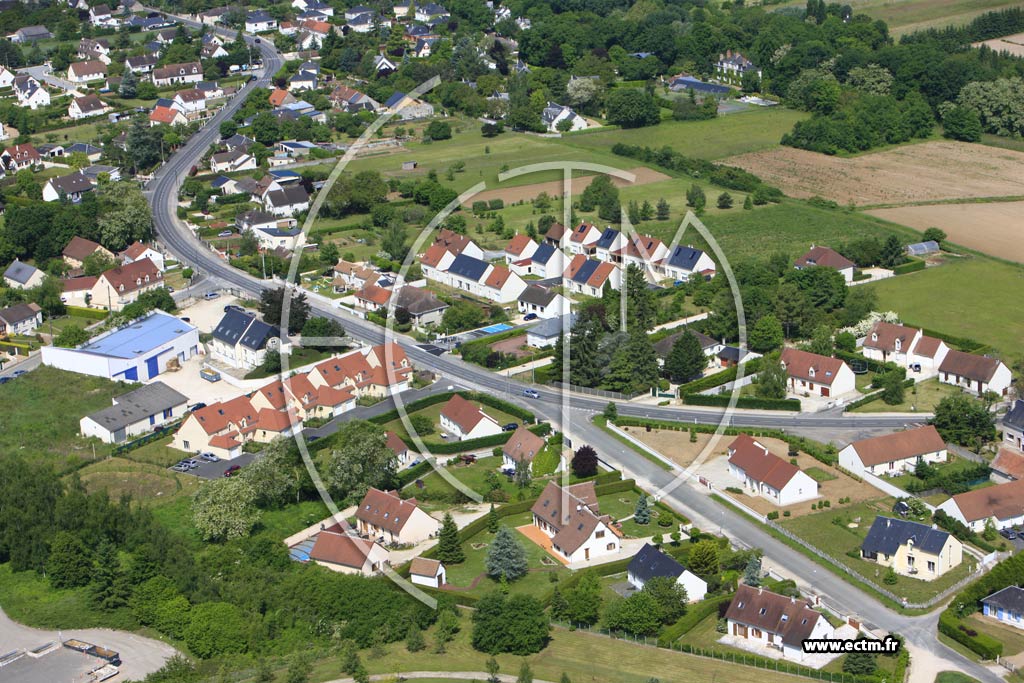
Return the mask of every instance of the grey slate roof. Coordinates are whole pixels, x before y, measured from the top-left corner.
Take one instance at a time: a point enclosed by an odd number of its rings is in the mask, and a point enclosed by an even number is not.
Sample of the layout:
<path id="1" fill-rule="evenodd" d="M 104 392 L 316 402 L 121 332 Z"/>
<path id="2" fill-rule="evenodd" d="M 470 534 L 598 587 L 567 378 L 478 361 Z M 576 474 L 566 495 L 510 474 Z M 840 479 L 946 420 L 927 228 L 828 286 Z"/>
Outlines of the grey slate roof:
<path id="1" fill-rule="evenodd" d="M 240 344 L 245 347 L 257 351 L 265 348 L 269 340 L 280 335 L 279 328 L 257 320 L 254 315 L 233 309 L 226 312 L 211 335 L 215 338 L 231 346 Z"/>
<path id="2" fill-rule="evenodd" d="M 949 537 L 948 533 L 923 524 L 907 520 L 877 516 L 874 521 L 861 547 L 863 553 L 882 553 L 888 555 L 894 555 L 899 547 L 912 540 L 915 547 L 929 553 L 938 554 Z"/>
<path id="3" fill-rule="evenodd" d="M 649 580 L 656 577 L 666 577 L 675 580 L 684 573 L 685 569 L 678 561 L 659 550 L 648 542 L 634 556 L 627 567 L 628 574 L 633 576 L 645 583 Z"/>
<path id="4" fill-rule="evenodd" d="M 1017 399 L 1014 404 L 1004 417 L 1002 421 L 1004 426 L 1020 431 L 1024 431 L 1024 400 Z"/>
<path id="5" fill-rule="evenodd" d="M 113 433 L 130 425 L 147 419 L 152 415 L 157 415 L 175 407 L 185 405 L 188 401 L 187 397 L 158 380 L 115 398 L 116 404 L 87 416 L 94 421 Z"/>
<path id="6" fill-rule="evenodd" d="M 595 244 L 596 248 L 609 249 L 615 240 L 620 235 L 620 231 L 610 228 L 606 228 L 602 233 L 600 237 Z"/>
<path id="7" fill-rule="evenodd" d="M 49 181 L 51 185 L 57 192 L 69 195 L 90 191 L 94 188 L 89 178 L 79 171 L 74 172 L 63 176 L 52 177 Z"/>
<path id="8" fill-rule="evenodd" d="M 576 319 L 576 314 L 570 314 L 561 318 L 551 318 L 543 320 L 537 324 L 528 329 L 529 334 L 545 339 L 550 339 L 559 336 L 563 330 L 571 330 L 575 323 Z M 563 329 L 563 319 L 568 318 L 564 325 Z"/>
<path id="9" fill-rule="evenodd" d="M 29 264 L 24 263 L 16 260 L 10 264 L 4 273 L 4 277 L 15 281 L 21 284 L 26 284 L 38 270 Z"/>
<path id="10" fill-rule="evenodd" d="M 558 294 L 550 289 L 534 285 L 529 285 L 520 295 L 518 300 L 525 303 L 544 307 L 551 303 Z"/>
<path id="11" fill-rule="evenodd" d="M 488 263 L 479 259 L 464 254 L 460 254 L 453 260 L 448 272 L 458 275 L 464 278 L 478 282 L 483 276 L 489 265 Z"/>
<path id="12" fill-rule="evenodd" d="M 295 205 L 305 203 L 309 201 L 309 196 L 304 187 L 300 185 L 291 185 L 275 191 L 268 193 L 267 200 L 268 205 L 278 207 Z"/>
<path id="13" fill-rule="evenodd" d="M 1013 612 L 1018 613 L 1024 613 L 1024 589 L 1016 586 L 1008 586 L 982 599 L 982 603 Z"/>
<path id="14" fill-rule="evenodd" d="M 549 243 L 545 242 L 538 247 L 530 258 L 533 263 L 544 264 L 546 265 L 550 260 L 556 250 L 554 246 Z"/>
<path id="15" fill-rule="evenodd" d="M 36 303 L 19 303 L 0 311 L 0 320 L 10 325 L 15 325 L 18 323 L 35 318 L 39 315 L 41 309 Z"/>
<path id="16" fill-rule="evenodd" d="M 672 252 L 667 259 L 668 265 L 680 269 L 691 271 L 695 268 L 697 262 L 703 254 L 703 251 L 686 246 L 677 246 Z"/>

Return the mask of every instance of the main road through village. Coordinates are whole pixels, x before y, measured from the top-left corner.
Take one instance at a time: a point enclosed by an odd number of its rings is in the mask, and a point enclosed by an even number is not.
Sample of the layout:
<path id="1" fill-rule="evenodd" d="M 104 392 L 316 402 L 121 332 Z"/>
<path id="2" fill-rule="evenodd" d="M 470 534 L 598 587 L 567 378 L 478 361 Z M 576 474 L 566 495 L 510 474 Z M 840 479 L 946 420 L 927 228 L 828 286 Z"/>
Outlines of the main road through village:
<path id="1" fill-rule="evenodd" d="M 831 607 L 859 617 L 867 624 L 904 635 L 914 654 L 911 683 L 933 683 L 935 671 L 958 668 L 980 680 L 995 682 L 1002 679 L 992 670 L 966 658 L 936 640 L 937 610 L 928 615 L 912 617 L 901 615 L 770 535 L 760 525 L 740 514 L 724 508 L 686 482 L 671 489 L 662 499 L 669 505 L 720 529 L 722 533 L 745 546 L 763 548 L 767 565 L 783 575 L 793 576 L 804 589 L 820 595 Z M 183 262 L 216 281 L 256 297 L 266 288 L 279 287 L 281 283 L 264 281 L 232 268 L 225 260 L 205 246 L 176 215 L 178 192 L 181 182 L 219 136 L 219 124 L 232 116 L 255 87 L 266 87 L 284 62 L 270 41 L 245 36 L 251 47 L 259 50 L 263 62 L 261 75 L 247 85 L 161 166 L 144 191 L 152 207 L 156 233 L 165 247 Z M 677 477 L 625 446 L 589 421 L 592 415 L 604 409 L 607 399 L 566 392 L 542 389 L 538 399 L 521 398 L 522 385 L 447 355 L 435 356 L 418 347 L 412 339 L 397 334 L 392 338 L 403 346 L 413 364 L 436 371 L 449 381 L 497 395 L 505 394 L 559 426 L 578 443 L 591 443 L 605 459 L 653 490 L 659 490 Z M 885 431 L 904 427 L 908 418 L 892 416 L 859 416 L 830 413 L 814 415 L 774 415 L 761 412 L 736 411 L 728 418 L 727 425 L 796 429 Z M 689 422 L 716 423 L 723 418 L 720 410 L 649 406 L 618 402 L 618 411 L 623 415 Z M 381 343 L 387 335 L 382 328 L 316 301 L 311 302 L 313 312 L 342 322 L 348 335 L 367 343 Z M 181 16 L 176 18 L 196 28 L 197 23 Z M 234 32 L 221 31 L 230 38 Z"/>

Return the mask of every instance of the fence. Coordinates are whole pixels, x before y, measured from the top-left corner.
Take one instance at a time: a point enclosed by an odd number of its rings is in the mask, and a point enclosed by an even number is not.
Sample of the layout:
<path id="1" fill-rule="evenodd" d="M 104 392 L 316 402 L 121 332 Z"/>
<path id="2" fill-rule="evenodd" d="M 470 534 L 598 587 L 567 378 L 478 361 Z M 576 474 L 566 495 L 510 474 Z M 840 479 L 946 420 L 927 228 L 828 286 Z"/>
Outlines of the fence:
<path id="1" fill-rule="evenodd" d="M 568 391 L 581 393 L 589 395 L 607 398 L 611 399 L 628 401 L 642 395 L 647 395 L 647 392 L 641 392 L 627 395 L 616 392 L 602 390 L 584 387 L 563 383 L 559 381 L 553 381 L 552 386 L 559 389 L 567 389 Z"/>
<path id="2" fill-rule="evenodd" d="M 583 624 L 566 624 L 554 621 L 554 625 L 574 630 L 578 630 L 613 639 L 624 640 L 643 646 L 674 651 L 735 664 L 741 665 L 835 683 L 877 683 L 878 677 L 848 674 L 841 672 L 831 673 L 795 664 L 783 659 L 773 659 L 726 649 L 705 648 L 677 642 L 666 645 L 659 644 L 657 637 L 635 635 L 624 632 L 618 632 Z"/>
<path id="3" fill-rule="evenodd" d="M 649 454 L 665 464 L 673 471 L 681 471 L 681 468 L 675 463 L 657 451 L 651 448 L 625 431 L 621 429 L 611 422 L 607 422 L 606 426 L 611 432 L 630 443 L 637 449 Z"/>
<path id="4" fill-rule="evenodd" d="M 909 497 L 919 498 L 921 494 L 912 494 L 892 484 L 885 481 L 881 478 L 866 471 L 862 471 L 858 475 L 867 483 L 891 496 L 898 498 L 911 498 Z M 935 507 L 929 504 L 922 499 L 921 503 L 934 512 Z"/>

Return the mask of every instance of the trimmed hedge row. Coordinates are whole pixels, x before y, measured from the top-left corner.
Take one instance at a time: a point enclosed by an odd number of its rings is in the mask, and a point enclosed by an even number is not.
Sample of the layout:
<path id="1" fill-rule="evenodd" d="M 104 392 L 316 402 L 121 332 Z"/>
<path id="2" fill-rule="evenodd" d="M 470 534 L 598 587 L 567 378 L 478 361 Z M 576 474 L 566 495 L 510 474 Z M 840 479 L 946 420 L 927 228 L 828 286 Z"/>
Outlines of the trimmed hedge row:
<path id="1" fill-rule="evenodd" d="M 501 433 L 469 440 L 440 443 L 432 443 L 429 447 L 432 454 L 439 455 L 447 455 L 505 445 L 512 436 L 513 432 L 501 432 Z M 551 431 L 551 425 L 546 422 L 529 427 L 530 431 L 539 436 L 545 436 Z"/>
<path id="2" fill-rule="evenodd" d="M 952 347 L 965 352 L 976 353 L 987 347 L 987 345 L 974 339 L 946 334 L 935 330 L 916 325 L 909 321 L 904 320 L 903 325 L 914 328 L 921 329 L 924 335 L 937 338 L 945 342 Z"/>
<path id="3" fill-rule="evenodd" d="M 619 480 L 612 483 L 595 484 L 595 495 L 599 496 L 631 491 L 636 487 L 636 482 L 631 478 L 626 480 Z"/>
<path id="4" fill-rule="evenodd" d="M 971 629 L 960 620 L 949 610 L 945 610 L 940 616 L 938 627 L 939 632 L 963 645 L 986 660 L 994 660 L 1003 653 L 1003 643 L 988 635 Z"/>
<path id="5" fill-rule="evenodd" d="M 739 397 L 736 402 L 736 408 L 775 410 L 794 411 L 798 412 L 802 409 L 800 399 L 772 399 L 753 397 Z M 716 395 L 690 394 L 682 397 L 683 403 L 691 405 L 726 407 L 730 401 L 730 395 Z"/>
<path id="6" fill-rule="evenodd" d="M 720 372 L 679 386 L 677 394 L 681 397 L 690 394 L 697 394 L 735 380 L 738 372 L 738 366 L 733 366 Z M 744 363 L 745 375 L 748 376 L 759 371 L 763 362 L 761 358 L 756 358 Z"/>
<path id="7" fill-rule="evenodd" d="M 892 270 L 895 275 L 900 275 L 920 271 L 926 269 L 926 262 L 919 260 L 915 260 L 896 266 Z"/>
<path id="8" fill-rule="evenodd" d="M 853 362 L 863 363 L 868 370 L 877 373 L 901 368 L 894 363 L 890 362 L 884 362 L 867 358 L 862 355 L 837 349 L 833 352 L 835 357 L 848 363 Z"/>
<path id="9" fill-rule="evenodd" d="M 884 390 L 879 390 L 845 405 L 844 410 L 848 411 L 856 408 L 865 405 L 881 400 Z M 904 380 L 903 384 L 904 388 L 910 388 L 915 384 L 915 380 L 912 378 Z"/>
<path id="10" fill-rule="evenodd" d="M 706 599 L 690 607 L 686 614 L 673 624 L 665 628 L 658 637 L 658 646 L 663 647 L 672 647 L 672 644 L 685 634 L 692 630 L 698 624 L 712 614 L 720 612 L 721 606 L 729 603 L 734 595 L 729 594 Z"/>
<path id="11" fill-rule="evenodd" d="M 428 460 L 424 460 L 412 467 L 398 473 L 398 480 L 400 488 L 405 486 L 411 482 L 416 480 L 429 473 L 433 469 L 431 464 Z"/>
<path id="12" fill-rule="evenodd" d="M 83 317 L 98 320 L 102 320 L 106 318 L 108 314 L 108 311 L 82 307 L 72 306 L 66 306 L 65 308 L 68 314 L 72 314 L 79 317 Z"/>
<path id="13" fill-rule="evenodd" d="M 30 345 L 6 341 L 2 341 L 0 344 L 0 349 L 16 355 L 21 355 L 28 356 L 31 349 Z"/>

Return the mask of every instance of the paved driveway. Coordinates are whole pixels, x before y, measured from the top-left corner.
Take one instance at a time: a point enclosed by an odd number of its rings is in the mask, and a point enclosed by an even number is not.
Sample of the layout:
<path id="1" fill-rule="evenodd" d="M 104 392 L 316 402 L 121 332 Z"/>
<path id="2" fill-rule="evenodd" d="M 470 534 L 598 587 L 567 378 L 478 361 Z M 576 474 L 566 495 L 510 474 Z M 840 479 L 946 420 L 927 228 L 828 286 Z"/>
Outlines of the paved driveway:
<path id="1" fill-rule="evenodd" d="M 53 75 L 51 68 L 44 65 L 28 67 L 18 69 L 18 73 L 25 73 L 30 74 L 38 80 L 42 81 L 48 84 L 62 89 L 70 93 L 74 91 L 77 92 L 78 85 L 63 78 Z"/>

